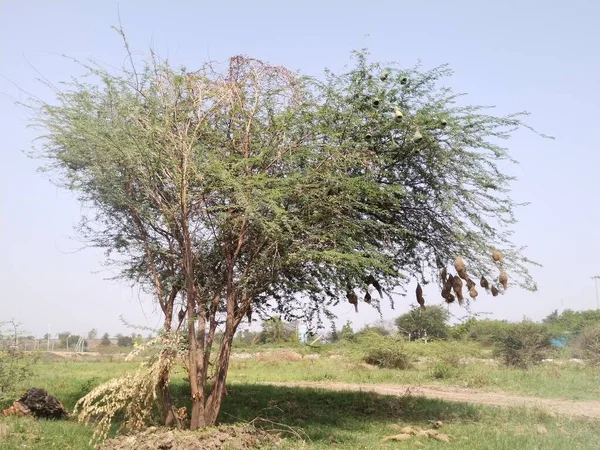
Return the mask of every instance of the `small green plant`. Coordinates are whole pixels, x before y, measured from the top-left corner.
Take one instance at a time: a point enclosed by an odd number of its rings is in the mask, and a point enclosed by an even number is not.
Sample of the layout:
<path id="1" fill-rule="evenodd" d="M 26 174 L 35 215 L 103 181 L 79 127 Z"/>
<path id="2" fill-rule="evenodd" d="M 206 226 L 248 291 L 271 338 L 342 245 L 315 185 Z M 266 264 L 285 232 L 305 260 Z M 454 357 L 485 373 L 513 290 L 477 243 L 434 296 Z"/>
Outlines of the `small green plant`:
<path id="1" fill-rule="evenodd" d="M 497 340 L 497 347 L 499 355 L 501 356 L 505 365 L 514 367 L 527 368 L 542 361 L 542 360 L 551 347 L 551 337 L 545 325 L 527 321 L 523 321 L 506 329 Z"/>
<path id="2" fill-rule="evenodd" d="M 20 336 L 19 323 L 12 321 L 8 322 L 0 322 L 0 342 L 6 346 L 0 346 L 0 408 L 8 405 L 14 398 L 16 394 L 15 389 L 31 376 L 33 365 L 38 361 L 38 355 L 24 352 L 19 350 L 18 345 L 18 340 Z"/>
<path id="3" fill-rule="evenodd" d="M 442 361 L 436 361 L 431 368 L 431 374 L 434 379 L 447 379 L 451 378 L 455 376 L 457 372 L 457 368 L 446 362 Z"/>

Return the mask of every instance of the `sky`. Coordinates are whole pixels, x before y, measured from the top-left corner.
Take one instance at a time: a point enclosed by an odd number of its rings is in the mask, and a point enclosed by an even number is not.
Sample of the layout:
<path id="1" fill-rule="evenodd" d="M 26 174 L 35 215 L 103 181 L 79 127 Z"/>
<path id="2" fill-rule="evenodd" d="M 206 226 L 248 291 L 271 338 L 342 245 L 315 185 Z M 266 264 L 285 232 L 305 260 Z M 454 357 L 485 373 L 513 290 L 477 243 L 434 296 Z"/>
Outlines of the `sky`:
<path id="1" fill-rule="evenodd" d="M 513 185 L 513 198 L 531 204 L 518 210 L 514 241 L 527 246 L 526 255 L 544 266 L 531 271 L 540 288 L 535 294 L 514 288 L 501 297 L 481 295 L 471 309 L 497 319 L 520 320 L 525 316 L 539 321 L 555 309 L 583 310 L 597 308 L 593 275 L 600 275 L 600 150 L 596 133 L 600 119 L 600 28 L 600 1 L 531 0 L 488 2 L 477 0 L 381 1 L 305 1 L 292 3 L 277 1 L 162 1 L 0 0 L 0 263 L 0 321 L 16 318 L 27 332 L 40 336 L 48 331 L 84 333 L 93 328 L 112 334 L 128 331 L 118 318 L 122 315 L 128 322 L 156 328 L 161 321 L 151 300 L 128 286 L 111 280 L 100 251 L 83 249 L 74 230 L 82 210 L 73 195 L 55 187 L 36 168 L 40 165 L 23 154 L 30 149 L 37 132 L 28 128 L 28 114 L 14 102 L 27 100 L 29 94 L 51 101 L 53 92 L 37 80 L 41 75 L 55 84 L 81 72 L 60 54 L 120 66 L 126 59 L 121 40 L 110 26 L 122 23 L 134 51 L 140 55 L 152 47 L 175 64 L 193 69 L 208 59 L 222 61 L 240 53 L 318 77 L 326 67 L 339 71 L 349 61 L 351 50 L 369 47 L 373 60 L 394 61 L 410 67 L 420 59 L 426 69 L 448 62 L 456 74 L 447 84 L 468 95 L 471 104 L 497 105 L 497 114 L 529 110 L 528 124 L 557 139 L 549 141 L 529 132 L 518 132 L 507 144 L 519 165 L 510 169 L 519 179 Z M 379 319 L 378 313 L 363 303 L 358 314 L 345 302 L 336 309 L 339 325 L 350 319 L 356 328 Z M 384 304 L 383 315 L 387 321 L 406 311 L 413 301 L 411 284 L 408 298 L 397 298 L 395 310 Z M 427 303 L 440 303 L 439 293 L 427 286 L 425 293 Z M 454 304 L 450 312 L 457 318 L 466 314 Z"/>

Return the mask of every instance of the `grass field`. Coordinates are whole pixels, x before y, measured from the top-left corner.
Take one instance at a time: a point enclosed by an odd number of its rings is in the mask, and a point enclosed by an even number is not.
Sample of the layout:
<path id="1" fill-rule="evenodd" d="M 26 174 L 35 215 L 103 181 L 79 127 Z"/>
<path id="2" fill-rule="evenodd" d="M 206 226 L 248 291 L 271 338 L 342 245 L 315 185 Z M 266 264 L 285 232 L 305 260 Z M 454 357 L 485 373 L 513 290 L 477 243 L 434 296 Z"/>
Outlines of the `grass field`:
<path id="1" fill-rule="evenodd" d="M 320 381 L 364 383 L 449 385 L 551 398 L 560 398 L 576 400 L 600 400 L 600 370 L 588 367 L 568 364 L 561 367 L 549 364 L 527 370 L 501 367 L 491 367 L 485 364 L 472 363 L 456 367 L 436 363 L 420 368 L 406 370 L 378 369 L 356 362 L 325 358 L 320 358 L 315 360 L 287 361 L 257 361 L 251 360 L 233 361 L 230 367 L 230 380 L 248 383 L 267 381 Z"/>
<path id="2" fill-rule="evenodd" d="M 584 400 L 600 399 L 600 372 L 596 369 L 571 365 L 546 365 L 526 371 L 476 364 L 448 368 L 441 379 L 436 371 L 436 362 L 428 362 L 406 371 L 368 368 L 351 355 L 333 358 L 323 351 L 319 358 L 287 361 L 275 353 L 263 360 L 248 359 L 232 361 L 229 379 L 231 388 L 220 414 L 220 423 L 248 422 L 259 417 L 267 428 L 289 426 L 305 438 L 303 442 L 289 433 L 283 448 L 301 448 L 318 449 L 334 447 L 352 449 L 393 448 L 412 448 L 412 441 L 381 443 L 383 436 L 397 434 L 390 425 L 395 424 L 429 428 L 432 421 L 441 420 L 444 424 L 441 430 L 455 438 L 449 443 L 421 439 L 428 448 L 485 449 L 599 449 L 600 422 L 553 415 L 538 410 L 518 408 L 502 409 L 407 396 L 391 397 L 359 392 L 342 392 L 257 385 L 260 381 L 319 381 L 400 384 L 443 384 L 522 393 L 534 396 Z M 70 410 L 78 399 L 99 383 L 136 367 L 136 362 L 92 362 L 56 361 L 39 363 L 35 369 L 35 377 L 21 388 L 32 386 L 43 388 L 58 397 Z M 0 449 L 91 449 L 88 443 L 93 431 L 89 428 L 73 421 L 52 422 L 5 418 L 0 420 Z M 183 371 L 178 371 L 171 386 L 177 405 L 185 405 L 189 397 Z"/>

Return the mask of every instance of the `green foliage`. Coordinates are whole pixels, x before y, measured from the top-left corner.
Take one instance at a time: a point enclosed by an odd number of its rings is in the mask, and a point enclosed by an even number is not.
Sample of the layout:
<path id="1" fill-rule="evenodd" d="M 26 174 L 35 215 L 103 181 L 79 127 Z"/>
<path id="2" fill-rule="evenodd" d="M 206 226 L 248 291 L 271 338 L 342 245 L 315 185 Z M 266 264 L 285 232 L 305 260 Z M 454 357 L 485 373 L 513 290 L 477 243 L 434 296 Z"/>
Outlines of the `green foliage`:
<path id="1" fill-rule="evenodd" d="M 499 354 L 503 359 L 504 365 L 522 368 L 528 368 L 535 364 L 540 363 L 551 347 L 551 337 L 545 325 L 528 321 L 523 321 L 507 328 L 499 337 L 496 342 Z"/>
<path id="2" fill-rule="evenodd" d="M 567 309 L 560 314 L 555 310 L 542 321 L 547 324 L 549 330 L 553 337 L 561 337 L 567 335 L 572 338 L 580 334 L 584 329 L 592 327 L 595 325 L 600 324 L 600 310 L 575 311 Z"/>
<path id="3" fill-rule="evenodd" d="M 258 307 L 271 297 L 284 312 L 291 312 L 300 293 L 313 300 L 313 308 L 327 307 L 345 296 L 348 287 L 364 287 L 365 274 L 373 274 L 387 290 L 423 273 L 423 267 L 436 267 L 436 258 L 449 260 L 459 253 L 469 260 L 473 273 L 493 268 L 488 252 L 490 245 L 503 250 L 512 281 L 527 288 L 535 288 L 525 267 L 529 262 L 495 225 L 513 224 L 513 202 L 506 193 L 512 178 L 502 173 L 496 164 L 511 160 L 506 149 L 496 144 L 522 126 L 519 113 L 497 118 L 482 106 L 457 106 L 457 95 L 441 84 L 452 73 L 445 65 L 428 71 L 392 68 L 385 82 L 375 76 L 384 66 L 368 62 L 366 52 L 357 52 L 354 67 L 342 74 L 327 73 L 324 83 L 249 59 L 233 58 L 228 69 L 216 74 L 208 64 L 196 72 L 179 71 L 156 59 L 137 72 L 88 67 L 92 81 L 74 80 L 57 98 L 56 104 L 37 104 L 37 123 L 44 131 L 40 156 L 47 158 L 59 184 L 78 193 L 82 202 L 90 205 L 94 225 L 84 219 L 80 231 L 89 242 L 121 257 L 108 260 L 123 268 L 122 276 L 150 286 L 155 282 L 149 262 L 155 263 L 165 293 L 185 276 L 167 261 L 182 258 L 182 242 L 170 238 L 181 235 L 181 194 L 186 192 L 188 228 L 203 231 L 191 236 L 196 260 L 207 264 L 195 268 L 202 283 L 219 282 L 224 271 L 219 250 L 223 241 L 241 233 L 245 238 L 236 257 L 237 271 L 246 275 L 238 284 L 252 287 L 252 300 Z M 228 95 L 231 85 L 221 81 L 231 73 L 238 73 L 240 95 Z M 382 98 L 378 109 L 370 107 L 375 93 Z M 393 119 L 394 107 L 405 113 L 402 121 Z M 423 141 L 414 143 L 412 136 L 420 129 Z M 215 286 L 202 284 L 206 290 L 214 292 Z M 257 98 L 256 105 L 246 99 Z"/>
<path id="4" fill-rule="evenodd" d="M 352 323 L 348 320 L 347 321 L 342 328 L 340 335 L 341 340 L 349 342 L 353 342 L 356 340 L 354 331 L 352 327 Z"/>
<path id="5" fill-rule="evenodd" d="M 407 337 L 411 340 L 420 339 L 425 337 L 428 339 L 446 339 L 448 336 L 448 325 L 447 323 L 449 316 L 447 309 L 442 306 L 436 305 L 430 305 L 424 310 L 418 307 L 414 307 L 408 312 L 400 316 L 396 320 L 396 325 L 400 334 Z"/>
<path id="6" fill-rule="evenodd" d="M 449 337 L 455 340 L 467 339 L 470 332 L 473 326 L 477 323 L 477 319 L 473 316 L 469 316 L 466 320 L 454 325 L 449 328 Z"/>
<path id="7" fill-rule="evenodd" d="M 431 374 L 432 378 L 440 380 L 449 379 L 455 377 L 457 372 L 456 367 L 453 366 L 443 361 L 437 361 L 432 364 L 431 369 Z"/>
<path id="8" fill-rule="evenodd" d="M 414 357 L 405 347 L 403 342 L 390 336 L 384 336 L 373 330 L 368 330 L 357 335 L 358 341 L 362 348 L 366 348 L 363 360 L 368 364 L 374 365 L 382 368 L 406 370 L 412 367 L 414 363 Z"/>
<path id="9" fill-rule="evenodd" d="M 487 320 L 476 320 L 469 324 L 469 328 L 466 334 L 466 338 L 480 343 L 487 346 L 494 345 L 514 324 L 506 321 L 485 319 Z"/>
<path id="10" fill-rule="evenodd" d="M 33 374 L 32 370 L 35 364 L 38 360 L 38 355 L 21 351 L 13 345 L 20 337 L 19 324 L 12 322 L 4 323 L 0 322 L 0 409 L 15 400 L 17 394 L 16 389 L 19 385 L 30 378 Z"/>
<path id="11" fill-rule="evenodd" d="M 91 340 L 94 339 L 96 339 L 98 335 L 98 330 L 94 328 L 88 332 L 87 338 Z"/>
<path id="12" fill-rule="evenodd" d="M 260 338 L 260 343 L 270 343 L 279 344 L 291 341 L 294 334 L 296 342 L 299 340 L 294 326 L 282 320 L 281 316 L 274 316 L 264 321 L 262 325 L 262 330 Z"/>
<path id="13" fill-rule="evenodd" d="M 514 223 L 515 203 L 508 194 L 512 177 L 502 172 L 511 155 L 499 144 L 520 128 L 528 128 L 519 113 L 493 117 L 487 107 L 456 104 L 458 95 L 441 83 L 452 72 L 445 66 L 429 70 L 389 67 L 389 75 L 382 80 L 378 75 L 385 66 L 368 61 L 366 52 L 356 52 L 354 66 L 343 74 L 325 73 L 325 80 L 298 76 L 286 69 L 241 56 L 231 58 L 227 68 L 208 63 L 193 72 L 174 68 L 154 54 L 141 68 L 112 68 L 93 63 L 84 65 L 89 73 L 64 85 L 53 103 L 34 100 L 35 125 L 42 130 L 35 155 L 46 160 L 57 184 L 74 192 L 86 207 L 79 230 L 89 246 L 106 250 L 108 264 L 118 267 L 120 276 L 151 291 L 169 323 L 176 299 L 185 299 L 190 356 L 204 348 L 203 364 L 211 356 L 214 332 L 226 312 L 226 328 L 214 344 L 230 344 L 239 323 L 254 310 L 288 319 L 301 315 L 317 321 L 353 289 L 365 290 L 368 274 L 376 278 L 386 294 L 461 254 L 469 263 L 470 273 L 486 273 L 496 268 L 489 257 L 490 246 L 502 250 L 511 281 L 527 289 L 536 289 L 528 271 L 529 261 L 511 240 L 506 228 Z M 215 366 L 221 382 L 212 385 L 223 387 L 229 352 L 217 353 L 223 356 Z M 283 335 L 273 329 L 265 338 L 280 341 Z M 197 364 L 188 364 L 189 370 L 208 376 Z M 379 310 L 379 298 L 373 298 L 370 304 Z M 443 332 L 435 327 L 435 338 Z"/>
<path id="14" fill-rule="evenodd" d="M 600 324 L 594 324 L 582 329 L 573 343 L 573 347 L 576 349 L 576 353 L 595 365 L 600 365 Z"/>

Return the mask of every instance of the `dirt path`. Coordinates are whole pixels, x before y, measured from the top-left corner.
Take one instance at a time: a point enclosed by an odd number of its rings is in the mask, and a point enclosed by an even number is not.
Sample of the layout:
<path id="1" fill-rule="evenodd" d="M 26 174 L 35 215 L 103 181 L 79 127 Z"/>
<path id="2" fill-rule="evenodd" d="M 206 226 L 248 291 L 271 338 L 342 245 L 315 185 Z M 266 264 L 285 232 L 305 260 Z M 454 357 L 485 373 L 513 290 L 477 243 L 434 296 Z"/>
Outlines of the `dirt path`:
<path id="1" fill-rule="evenodd" d="M 443 400 L 502 407 L 535 407 L 559 414 L 577 417 L 600 419 L 600 401 L 578 401 L 532 397 L 447 386 L 439 386 L 423 385 L 419 386 L 341 383 L 313 382 L 265 382 L 259 384 L 265 384 L 277 386 L 309 388 L 342 391 L 352 391 L 373 392 L 384 395 L 403 396 L 408 392 L 412 395 Z"/>

